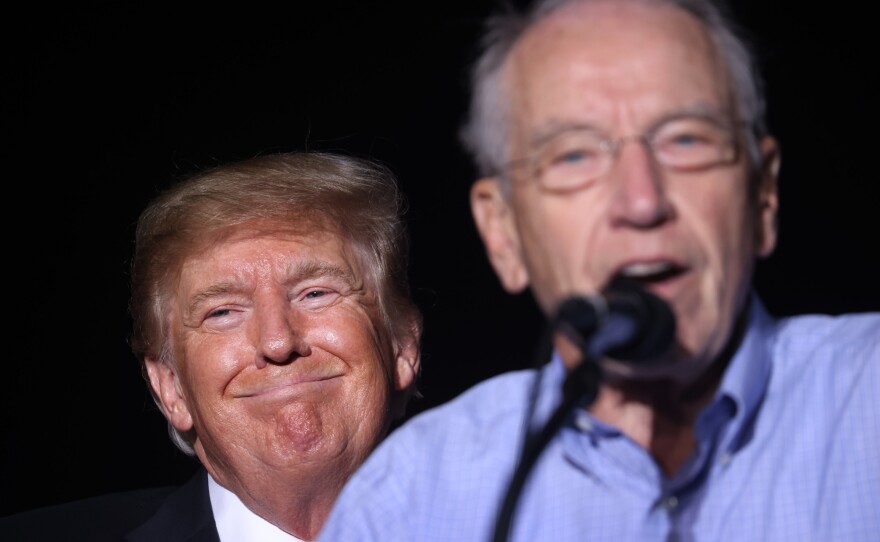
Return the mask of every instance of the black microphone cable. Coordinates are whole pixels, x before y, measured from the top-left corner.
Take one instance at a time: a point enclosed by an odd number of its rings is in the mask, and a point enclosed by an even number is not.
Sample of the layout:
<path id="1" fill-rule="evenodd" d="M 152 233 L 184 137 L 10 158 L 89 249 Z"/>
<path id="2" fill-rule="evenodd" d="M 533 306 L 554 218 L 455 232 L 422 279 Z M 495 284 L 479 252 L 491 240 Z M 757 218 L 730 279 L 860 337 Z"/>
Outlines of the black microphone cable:
<path id="1" fill-rule="evenodd" d="M 563 385 L 563 398 L 549 419 L 542 428 L 532 428 L 531 424 L 538 400 L 542 375 L 540 370 L 535 375 L 532 383 L 525 420 L 524 436 L 519 459 L 509 484 L 495 523 L 493 542 L 507 542 L 512 522 L 520 495 L 531 470 L 543 450 L 564 423 L 574 408 L 582 399 L 584 409 L 594 401 L 598 391 L 601 378 L 601 370 L 596 360 L 582 359 L 576 369 L 568 374 Z M 547 351 L 546 344 L 550 343 L 549 349 L 552 354 L 552 336 L 558 325 L 558 321 L 550 321 L 544 328 L 542 347 L 538 351 Z"/>
<path id="2" fill-rule="evenodd" d="M 638 362 L 654 358 L 671 348 L 675 335 L 675 316 L 665 301 L 646 291 L 637 283 L 623 279 L 616 279 L 602 295 L 592 298 L 572 298 L 561 304 L 555 315 L 544 327 L 540 342 L 539 354 L 552 351 L 552 338 L 555 331 L 562 331 L 579 343 L 582 356 L 580 362 L 566 377 L 563 383 L 561 401 L 546 423 L 538 430 L 531 427 L 540 391 L 541 370 L 535 375 L 530 392 L 525 419 L 524 435 L 520 456 L 496 518 L 493 542 L 507 542 L 519 497 L 533 466 L 546 446 L 570 416 L 575 407 L 587 408 L 596 400 L 603 374 L 598 361 L 606 355 L 622 360 Z M 538 360 L 540 364 L 546 364 L 547 356 Z"/>

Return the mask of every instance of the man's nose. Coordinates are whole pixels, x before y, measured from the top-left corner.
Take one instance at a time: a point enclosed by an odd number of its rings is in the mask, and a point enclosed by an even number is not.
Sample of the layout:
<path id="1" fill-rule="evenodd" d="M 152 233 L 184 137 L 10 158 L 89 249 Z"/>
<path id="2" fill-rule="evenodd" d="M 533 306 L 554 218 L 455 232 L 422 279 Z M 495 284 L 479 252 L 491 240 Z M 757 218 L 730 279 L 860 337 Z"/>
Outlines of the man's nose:
<path id="1" fill-rule="evenodd" d="M 654 158 L 647 142 L 642 137 L 633 137 L 620 140 L 617 149 L 617 158 L 610 174 L 613 188 L 613 193 L 610 211 L 614 225 L 641 228 L 655 227 L 669 220 L 674 214 L 674 207 L 669 199 L 661 165 Z"/>
<path id="2" fill-rule="evenodd" d="M 258 331 L 257 344 L 255 355 L 255 363 L 258 368 L 263 368 L 270 364 L 280 365 L 290 363 L 297 358 L 310 355 L 310 348 L 306 340 L 306 319 L 287 303 L 274 303 L 270 305 L 263 305 L 257 311 L 256 318 Z"/>

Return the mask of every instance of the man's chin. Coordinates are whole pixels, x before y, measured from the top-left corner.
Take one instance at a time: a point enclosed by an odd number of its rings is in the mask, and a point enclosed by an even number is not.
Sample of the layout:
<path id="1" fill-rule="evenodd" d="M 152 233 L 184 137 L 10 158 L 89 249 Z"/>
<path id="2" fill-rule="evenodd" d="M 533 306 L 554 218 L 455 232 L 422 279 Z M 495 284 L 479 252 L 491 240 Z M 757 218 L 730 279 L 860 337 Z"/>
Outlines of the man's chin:
<path id="1" fill-rule="evenodd" d="M 605 358 L 601 363 L 603 374 L 603 379 L 609 383 L 615 383 L 633 381 L 643 382 L 648 381 L 667 381 L 671 384 L 686 386 L 699 378 L 706 371 L 706 365 L 693 359 L 682 359 L 676 356 L 666 356 L 652 361 L 632 362 L 622 361 L 611 358 Z"/>
<path id="2" fill-rule="evenodd" d="M 714 363 L 707 360 L 691 357 L 668 356 L 651 362 L 634 364 L 608 358 L 602 361 L 603 385 L 625 390 L 640 390 L 648 394 L 657 393 L 668 396 L 675 396 L 680 400 L 688 402 L 705 400 L 713 394 L 720 382 L 726 365 L 723 359 L 716 359 Z"/>

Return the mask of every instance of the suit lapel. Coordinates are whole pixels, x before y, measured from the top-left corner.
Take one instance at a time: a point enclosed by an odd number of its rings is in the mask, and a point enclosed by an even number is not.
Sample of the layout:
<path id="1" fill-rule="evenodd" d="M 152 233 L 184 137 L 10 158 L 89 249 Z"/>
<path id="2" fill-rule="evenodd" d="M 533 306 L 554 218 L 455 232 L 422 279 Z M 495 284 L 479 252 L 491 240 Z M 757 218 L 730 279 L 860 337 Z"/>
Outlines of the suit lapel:
<path id="1" fill-rule="evenodd" d="M 132 542 L 220 542 L 211 508 L 206 471 L 201 468 L 192 478 L 167 498 L 152 517 L 129 533 L 125 540 Z"/>

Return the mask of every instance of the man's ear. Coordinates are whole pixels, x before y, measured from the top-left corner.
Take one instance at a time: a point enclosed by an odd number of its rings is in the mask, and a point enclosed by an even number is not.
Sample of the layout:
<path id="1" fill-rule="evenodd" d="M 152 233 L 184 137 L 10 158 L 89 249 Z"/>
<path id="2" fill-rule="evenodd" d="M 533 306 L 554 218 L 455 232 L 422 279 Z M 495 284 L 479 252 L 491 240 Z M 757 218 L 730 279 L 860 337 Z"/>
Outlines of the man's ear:
<path id="1" fill-rule="evenodd" d="M 761 140 L 761 156 L 762 160 L 758 173 L 759 177 L 756 196 L 757 200 L 756 256 L 763 258 L 769 257 L 775 248 L 778 234 L 778 212 L 779 208 L 778 187 L 778 176 L 781 159 L 779 145 L 773 137 L 767 136 Z"/>
<path id="2" fill-rule="evenodd" d="M 396 419 L 402 417 L 405 413 L 406 406 L 409 400 L 416 391 L 417 380 L 420 372 L 420 345 L 421 327 L 418 321 L 413 320 L 406 333 L 396 338 L 396 354 L 394 376 L 394 396 L 392 417 Z"/>
<path id="3" fill-rule="evenodd" d="M 177 374 L 170 364 L 147 356 L 145 362 L 151 386 L 155 394 L 159 399 L 163 413 L 175 429 L 182 432 L 187 432 L 193 428 L 193 420 L 186 399 L 183 394 Z"/>
<path id="4" fill-rule="evenodd" d="M 521 245 L 512 210 L 503 192 L 502 181 L 496 177 L 478 179 L 474 184 L 470 192 L 471 211 L 478 231 L 482 239 L 489 260 L 506 291 L 513 294 L 523 291 L 529 284 L 529 276 L 522 257 Z"/>

